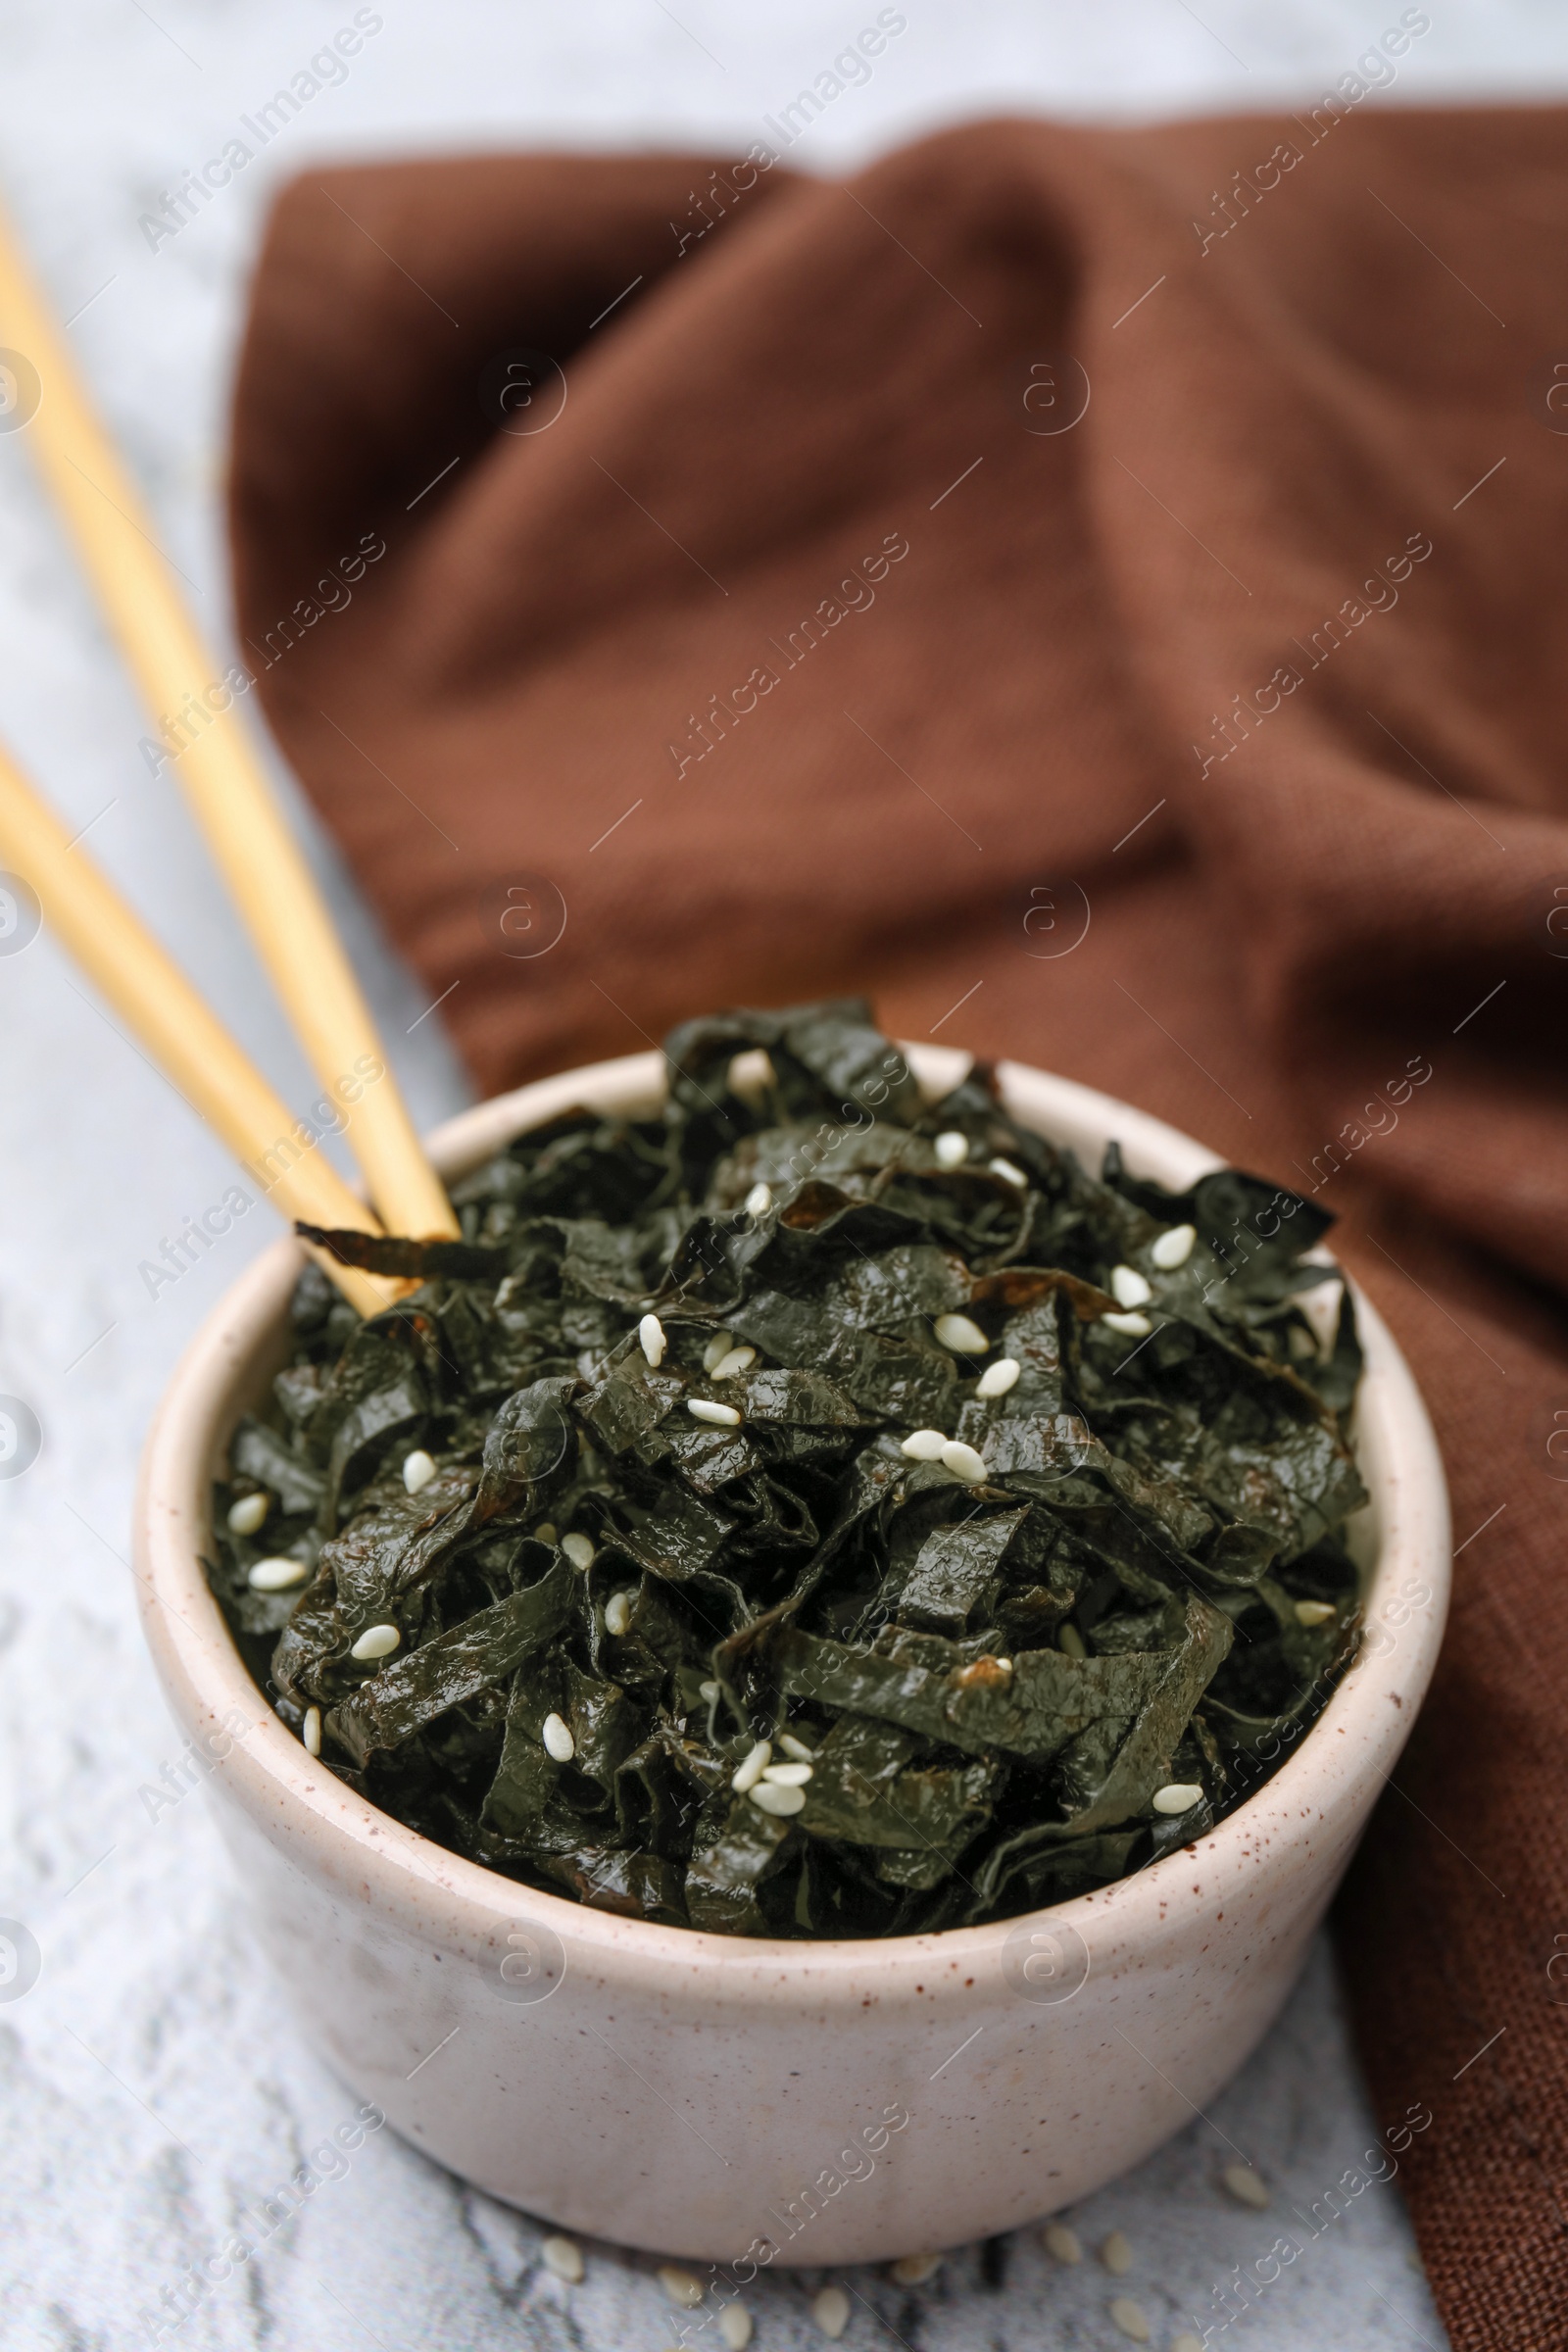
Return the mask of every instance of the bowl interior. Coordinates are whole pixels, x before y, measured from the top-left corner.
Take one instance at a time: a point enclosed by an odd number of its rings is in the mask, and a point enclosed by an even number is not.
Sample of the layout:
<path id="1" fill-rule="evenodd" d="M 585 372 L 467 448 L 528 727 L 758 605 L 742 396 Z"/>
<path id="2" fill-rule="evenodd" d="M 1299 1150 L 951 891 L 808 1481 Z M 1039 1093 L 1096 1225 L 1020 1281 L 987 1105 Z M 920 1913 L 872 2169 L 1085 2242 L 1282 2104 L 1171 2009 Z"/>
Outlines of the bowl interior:
<path id="1" fill-rule="evenodd" d="M 175 1703 L 216 1718 L 243 1692 L 253 1711 L 259 1695 L 207 1585 L 199 1556 L 210 1539 L 211 1479 L 221 1474 L 235 1421 L 263 1401 L 291 1349 L 285 1310 L 299 1255 L 282 1242 L 253 1266 L 194 1345 L 172 1386 L 147 1457 L 140 1541 L 150 1569 L 143 1603 L 150 1641 Z M 1370 1500 L 1351 1527 L 1352 1548 L 1363 1573 L 1365 1613 L 1375 1623 L 1421 1567 L 1422 1602 L 1393 1616 L 1401 1627 L 1397 1740 L 1379 1768 L 1386 1770 L 1412 1718 L 1436 1655 L 1446 1598 L 1447 1520 L 1441 1466 L 1419 1395 L 1381 1317 L 1355 1293 L 1367 1361 L 1355 1436 Z M 330 1823 L 387 1869 L 403 1863 L 427 1880 L 434 1862 L 441 1882 L 486 1917 L 504 1919 L 523 1891 L 516 1883 L 438 1848 L 330 1783 L 268 1707 L 247 1745 L 271 1796 L 278 1782 L 313 1817 L 318 1835 Z M 1019 1064 L 1002 1063 L 999 1075 L 1008 1110 L 1097 1170 L 1106 1141 L 1117 1140 L 1131 1170 L 1179 1189 L 1224 1163 L 1197 1141 L 1109 1097 Z M 653 1114 L 663 1101 L 663 1057 L 650 1053 L 569 1072 L 486 1102 L 449 1122 L 429 1139 L 432 1157 L 449 1180 L 472 1171 L 519 1133 L 582 1102 L 606 1113 Z M 1219 1823 L 1206 1844 L 1246 1846 L 1258 1807 L 1297 1819 L 1327 1726 L 1359 1727 L 1356 1745 L 1382 1758 L 1389 1740 L 1390 1660 L 1381 1652 L 1363 1671 L 1344 1678 L 1298 1750 Z M 795 1970 L 861 1958 L 865 1942 L 764 1943 L 621 1918 L 528 1888 L 525 1900 L 563 1933 L 604 1948 L 689 1956 L 697 1945 L 723 1967 L 772 1954 Z M 929 1100 L 951 1090 L 970 1066 L 963 1052 L 903 1047 Z M 876 1943 L 876 1950 L 979 1947 L 1018 1925 L 1014 1920 Z M 1187 1875 L 1178 1855 L 1100 1891 L 1152 1904 L 1169 1871 Z M 161 1493 L 190 1532 L 155 1532 Z M 1052 1908 L 1058 1918 L 1096 1900 L 1088 1895 Z M 1319 1310 L 1333 1314 L 1332 1286 Z"/>

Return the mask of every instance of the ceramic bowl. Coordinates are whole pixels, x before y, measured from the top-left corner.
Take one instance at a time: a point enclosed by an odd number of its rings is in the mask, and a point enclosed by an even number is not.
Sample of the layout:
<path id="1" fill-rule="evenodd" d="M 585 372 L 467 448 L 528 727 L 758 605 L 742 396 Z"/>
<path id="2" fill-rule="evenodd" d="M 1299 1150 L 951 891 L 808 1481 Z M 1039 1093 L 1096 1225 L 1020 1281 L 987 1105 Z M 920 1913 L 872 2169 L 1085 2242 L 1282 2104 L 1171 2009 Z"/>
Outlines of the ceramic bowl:
<path id="1" fill-rule="evenodd" d="M 1450 1539 L 1443 1469 L 1418 1391 L 1382 1319 L 1358 1298 L 1367 1361 L 1355 1441 L 1372 1502 L 1358 1517 L 1370 1638 L 1318 1720 L 1273 1777 L 1206 1837 L 1123 1883 L 1020 1920 L 905 1939 L 806 1943 L 726 1938 L 620 1918 L 526 1888 L 441 1849 L 367 1804 L 305 1752 L 251 1682 L 205 1582 L 211 1489 L 237 1416 L 257 1402 L 287 1353 L 286 1303 L 301 1261 L 285 1239 L 255 1261 L 204 1326 L 175 1372 L 145 1450 L 136 1547 L 147 1640 L 179 1728 L 219 1760 L 209 1779 L 223 1834 L 267 1946 L 311 2036 L 341 2075 L 417 2147 L 493 2195 L 568 2230 L 724 2266 L 843 2263 L 940 2248 L 1004 2230 L 1083 2197 L 1155 2149 L 1239 2068 L 1290 1994 L 1307 1944 L 1411 1727 L 1442 1639 Z M 1001 1084 L 1013 1115 L 1096 1165 L 1112 1137 L 1135 1171 L 1183 1188 L 1217 1162 L 1199 1143 L 1114 1100 L 1033 1069 L 1003 1064 Z M 430 1148 L 449 1177 L 479 1164 L 515 1134 L 576 1103 L 646 1114 L 662 1096 L 662 1059 L 651 1053 L 573 1071 L 483 1104 L 440 1129 Z M 932 1096 L 963 1074 L 965 1055 L 909 1048 L 911 1065 Z"/>

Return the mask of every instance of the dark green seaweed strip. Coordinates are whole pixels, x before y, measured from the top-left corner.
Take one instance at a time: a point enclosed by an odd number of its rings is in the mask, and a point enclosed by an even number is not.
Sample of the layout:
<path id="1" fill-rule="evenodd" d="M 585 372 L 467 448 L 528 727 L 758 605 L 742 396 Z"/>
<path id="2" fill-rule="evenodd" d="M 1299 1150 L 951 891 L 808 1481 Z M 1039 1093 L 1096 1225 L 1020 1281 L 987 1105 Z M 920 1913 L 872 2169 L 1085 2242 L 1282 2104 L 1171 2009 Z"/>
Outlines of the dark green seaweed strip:
<path id="1" fill-rule="evenodd" d="M 1103 1727 L 1113 1727 L 1117 1749 L 1129 1724 L 1152 1727 L 1138 1751 L 1168 1762 L 1181 1732 L 1231 1644 L 1233 1630 L 1228 1620 L 1196 1595 L 1188 1600 L 1181 1642 L 1175 1647 L 1076 1659 L 1051 1647 L 1024 1651 L 1014 1663 L 932 1637 L 900 1639 L 886 1655 L 790 1631 L 779 1642 L 779 1683 L 785 1693 L 831 1709 L 870 1715 L 980 1756 L 1000 1750 L 1040 1766 Z"/>
<path id="2" fill-rule="evenodd" d="M 447 1710 L 509 1678 L 521 1663 L 560 1634 L 567 1621 L 574 1595 L 570 1564 L 560 1556 L 540 1583 L 512 1594 L 437 1636 L 413 1652 L 389 1664 L 333 1713 L 332 1733 L 361 1765 L 373 1750 L 395 1748 Z"/>

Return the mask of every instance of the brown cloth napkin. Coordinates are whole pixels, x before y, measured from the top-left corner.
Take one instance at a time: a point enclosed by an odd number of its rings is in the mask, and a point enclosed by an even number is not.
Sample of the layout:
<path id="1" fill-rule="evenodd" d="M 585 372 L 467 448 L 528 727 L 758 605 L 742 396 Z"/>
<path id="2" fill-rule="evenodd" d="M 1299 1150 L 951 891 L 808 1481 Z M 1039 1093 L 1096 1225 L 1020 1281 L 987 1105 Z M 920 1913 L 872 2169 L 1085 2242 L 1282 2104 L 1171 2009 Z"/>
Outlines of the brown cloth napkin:
<path id="1" fill-rule="evenodd" d="M 699 1010 L 865 989 L 899 1034 L 1029 1059 L 1132 1099 L 1340 1213 L 1342 1247 L 1409 1351 L 1443 1435 L 1456 1510 L 1457 1595 L 1439 1682 L 1339 1910 L 1340 1946 L 1381 2129 L 1431 2109 L 1398 2164 L 1446 2321 L 1458 2347 L 1568 2343 L 1568 1112 L 1561 1049 L 1568 1002 L 1568 117 L 1559 111 L 1382 112 L 1343 94 L 1311 114 L 1111 132 L 997 121 L 935 138 L 836 186 L 767 160 L 479 158 L 311 174 L 284 193 L 265 245 L 237 390 L 232 510 L 241 637 L 275 732 L 484 1088 L 643 1046 Z"/>

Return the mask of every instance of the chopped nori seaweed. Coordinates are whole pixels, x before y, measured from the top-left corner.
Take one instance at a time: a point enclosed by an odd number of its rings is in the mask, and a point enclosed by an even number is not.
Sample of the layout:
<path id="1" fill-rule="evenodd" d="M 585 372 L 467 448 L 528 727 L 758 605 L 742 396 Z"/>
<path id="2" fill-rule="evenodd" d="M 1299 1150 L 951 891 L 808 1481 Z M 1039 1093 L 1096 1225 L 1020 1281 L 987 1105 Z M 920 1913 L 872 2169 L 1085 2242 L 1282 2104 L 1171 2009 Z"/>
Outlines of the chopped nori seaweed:
<path id="1" fill-rule="evenodd" d="M 1199 1836 L 1256 1786 L 1354 1654 L 1359 1599 L 1344 1523 L 1365 1498 L 1347 1435 L 1361 1364 L 1348 1292 L 1326 1348 L 1298 1300 L 1338 1274 L 1306 1256 L 1327 1228 L 1321 1209 L 1231 1169 L 1176 1194 L 1127 1173 L 1113 1146 L 1100 1177 L 1006 1114 L 985 1065 L 933 1105 L 858 1001 L 690 1022 L 670 1036 L 664 1115 L 632 1121 L 576 1109 L 522 1137 L 455 1189 L 462 1239 L 434 1244 L 310 1231 L 329 1251 L 421 1286 L 361 1325 L 312 1266 L 294 1296 L 295 1353 L 265 1415 L 240 1424 L 218 1500 L 212 1583 L 243 1651 L 291 1727 L 321 1710 L 324 1764 L 405 1823 L 500 1873 L 619 1913 L 741 1936 L 848 1936 L 923 1932 L 1027 1911 L 1119 1878 Z M 760 1739 L 797 1768 L 760 1802 L 734 1775 Z M 902 1449 L 916 1429 L 957 1440 L 980 1460 L 974 1479 Z M 302 1593 L 252 1591 L 248 1569 L 282 1551 L 306 1565 Z M 256 1536 L 230 1533 L 226 1506 L 259 1491 L 271 1504 Z M 954 1353 L 937 1332 L 956 1313 L 979 1328 L 985 1353 Z M 1171 1821 L 1151 1800 L 1170 1781 L 1199 1786 L 1201 1801 Z M 375 1623 L 400 1631 L 392 1657 L 356 1661 L 357 1638 Z M 1198 1236 L 1181 1265 L 1162 1269 L 1152 1245 L 1181 1224 Z M 982 1394 L 981 1375 L 1004 1358 L 1018 1368 L 1000 1396 Z M 401 1471 L 418 1448 L 436 1473 L 411 1495 Z M 551 1715 L 572 1734 L 566 1762 L 542 1744 Z M 1115 1301 L 1140 1291 L 1148 1283 L 1142 1333 Z M 732 1407 L 716 1424 L 686 1409 L 694 1401 Z"/>

